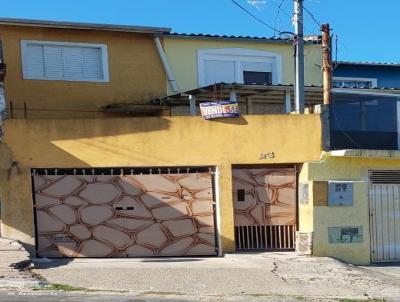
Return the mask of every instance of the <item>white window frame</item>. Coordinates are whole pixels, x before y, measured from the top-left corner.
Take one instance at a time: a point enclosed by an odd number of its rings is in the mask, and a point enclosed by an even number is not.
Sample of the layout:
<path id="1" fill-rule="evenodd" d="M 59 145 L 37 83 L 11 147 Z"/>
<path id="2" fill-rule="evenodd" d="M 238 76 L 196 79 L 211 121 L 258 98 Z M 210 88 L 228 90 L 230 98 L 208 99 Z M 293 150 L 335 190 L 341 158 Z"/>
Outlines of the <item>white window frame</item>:
<path id="1" fill-rule="evenodd" d="M 86 43 L 66 42 L 50 41 L 28 40 L 21 40 L 21 49 L 22 71 L 23 79 L 32 80 L 61 81 L 84 82 L 109 82 L 108 52 L 107 45 L 105 44 Z M 45 45 L 64 46 L 86 47 L 95 48 L 100 48 L 101 52 L 103 72 L 103 79 L 72 79 L 58 78 L 54 79 L 33 77 L 27 77 L 24 72 L 28 63 L 27 58 L 26 59 L 27 48 L 29 44 Z"/>
<path id="2" fill-rule="evenodd" d="M 333 81 L 346 81 L 350 82 L 352 81 L 356 82 L 358 81 L 363 82 L 368 81 L 372 83 L 371 89 L 372 88 L 377 88 L 377 78 L 373 78 L 357 77 L 333 77 Z"/>
<path id="3" fill-rule="evenodd" d="M 243 75 L 243 71 L 254 71 L 252 70 L 244 70 L 242 62 L 262 62 L 271 63 L 272 67 L 272 84 L 275 85 L 282 84 L 282 56 L 276 53 L 265 51 L 256 50 L 244 48 L 214 48 L 212 49 L 201 49 L 197 50 L 198 70 L 198 83 L 200 87 L 207 85 L 205 70 L 205 62 L 209 60 L 227 61 L 231 61 L 235 62 L 235 73 L 234 77 L 236 83 L 244 83 Z"/>

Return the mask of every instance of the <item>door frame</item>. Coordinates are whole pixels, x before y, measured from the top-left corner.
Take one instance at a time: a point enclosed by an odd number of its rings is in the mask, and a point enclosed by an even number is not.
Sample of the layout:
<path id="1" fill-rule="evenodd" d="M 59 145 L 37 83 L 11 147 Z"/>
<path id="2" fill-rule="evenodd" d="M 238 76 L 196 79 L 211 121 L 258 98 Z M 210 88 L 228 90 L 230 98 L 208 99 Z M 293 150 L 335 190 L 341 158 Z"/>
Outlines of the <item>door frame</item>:
<path id="1" fill-rule="evenodd" d="M 296 216 L 295 231 L 299 230 L 299 198 L 298 194 L 299 186 L 299 176 L 301 169 L 302 163 L 290 163 L 276 164 L 272 163 L 272 164 L 257 163 L 255 164 L 231 164 L 231 172 L 235 169 L 274 169 L 285 168 L 294 169 L 295 177 L 295 202 Z M 232 183 L 232 204 L 233 216 L 235 216 L 234 202 L 233 193 L 233 172 L 231 181 Z M 236 243 L 236 235 L 234 241 L 234 246 L 235 252 L 237 252 Z M 233 217 L 233 228 L 235 233 L 235 217 Z M 296 233 L 293 239 L 295 247 L 296 245 Z"/>
<path id="2" fill-rule="evenodd" d="M 384 168 L 376 168 L 372 169 L 368 169 L 367 172 L 367 180 L 368 186 L 367 190 L 368 200 L 368 217 L 369 222 L 370 250 L 370 259 L 371 263 L 377 263 L 375 264 L 384 263 L 396 263 L 400 262 L 400 259 L 392 260 L 375 260 L 374 257 L 375 242 L 374 235 L 375 234 L 373 214 L 371 210 L 372 207 L 371 190 L 373 184 L 371 178 L 371 173 L 374 171 L 399 171 L 400 173 L 400 169 Z"/>

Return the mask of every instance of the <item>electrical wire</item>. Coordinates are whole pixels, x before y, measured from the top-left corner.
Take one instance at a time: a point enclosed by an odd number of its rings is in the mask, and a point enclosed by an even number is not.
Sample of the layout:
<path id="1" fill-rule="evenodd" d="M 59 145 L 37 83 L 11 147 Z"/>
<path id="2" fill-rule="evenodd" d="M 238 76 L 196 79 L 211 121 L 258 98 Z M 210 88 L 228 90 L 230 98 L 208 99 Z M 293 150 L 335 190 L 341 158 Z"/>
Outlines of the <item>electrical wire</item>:
<path id="1" fill-rule="evenodd" d="M 51 112 L 67 112 L 88 113 L 107 113 L 106 111 L 102 110 L 98 110 L 72 109 L 68 109 L 40 108 L 28 108 L 14 107 L 13 105 L 9 105 L 6 110 L 3 111 L 7 112 L 8 110 L 8 114 L 9 116 L 10 112 L 17 111 L 23 111 L 27 112 L 30 111 Z M 148 106 L 148 104 L 133 104 L 136 106 L 142 106 L 142 108 Z M 163 110 L 162 108 L 159 109 Z"/>
<path id="2" fill-rule="evenodd" d="M 281 0 L 280 4 L 276 7 L 278 7 L 277 13 L 275 17 L 274 23 L 274 27 L 276 27 L 278 18 L 279 18 L 281 27 L 282 29 L 282 20 L 280 18 L 280 13 L 281 11 L 285 13 L 285 12 L 282 8 L 283 3 L 284 5 L 285 0 Z M 290 18 L 292 17 L 290 16 L 289 16 Z"/>
<path id="3" fill-rule="evenodd" d="M 282 9 L 283 3 L 284 5 L 285 0 L 280 0 L 282 1 L 278 4 L 277 4 L 274 2 L 269 2 L 272 4 L 277 7 L 279 11 L 283 13 L 290 18 L 292 18 L 292 15 L 287 12 L 286 11 Z"/>
<path id="4" fill-rule="evenodd" d="M 286 0 L 280 0 L 282 1 L 278 4 L 277 4 L 274 2 L 269 2 L 273 5 L 278 8 L 277 14 L 275 18 L 274 26 L 276 27 L 276 23 L 278 16 L 279 18 L 280 12 L 281 12 L 292 20 L 293 16 L 293 13 L 292 15 L 285 11 L 282 7 Z M 309 29 L 305 26 L 304 21 L 300 23 L 303 23 L 304 30 L 308 30 Z M 292 34 L 293 36 L 293 33 L 289 33 Z"/>
<path id="5" fill-rule="evenodd" d="M 11 107 L 13 108 L 8 108 L 8 111 L 31 111 L 56 112 L 70 112 L 89 113 L 100 113 L 105 111 L 97 110 L 89 110 L 71 109 L 54 109 L 36 108 L 25 108 Z"/>
<path id="6" fill-rule="evenodd" d="M 338 36 L 337 34 L 333 35 L 335 36 L 335 63 L 333 65 L 333 70 L 335 70 L 340 64 L 338 62 Z"/>
<path id="7" fill-rule="evenodd" d="M 231 0 L 231 2 L 235 4 L 238 7 L 249 15 L 256 20 L 262 24 L 275 32 L 276 32 L 281 35 L 283 34 L 287 34 L 286 35 L 289 33 L 283 32 L 282 32 L 269 24 L 262 20 L 256 16 L 251 12 L 241 5 L 236 1 L 235 0 Z"/>
<path id="8" fill-rule="evenodd" d="M 272 1 L 270 3 L 276 7 L 277 7 L 278 11 L 277 14 L 277 18 L 276 16 L 274 25 L 276 26 L 276 20 L 280 13 L 281 12 L 292 20 L 293 16 L 293 14 L 289 14 L 288 12 L 283 9 L 282 8 L 282 7 L 286 0 L 280 0 L 282 1 L 278 4 Z M 304 20 L 300 23 L 303 23 L 304 30 L 307 30 L 310 29 L 306 27 Z M 309 13 L 311 13 L 310 11 Z M 304 6 L 303 7 L 304 9 Z"/>
<path id="9" fill-rule="evenodd" d="M 344 47 L 341 49 L 344 49 L 345 53 L 344 60 L 343 60 L 344 62 L 347 58 L 348 60 L 349 54 L 349 50 L 345 43 L 340 40 L 338 35 L 336 35 L 336 44 L 339 44 Z M 341 64 L 337 64 L 335 68 L 336 68 Z M 337 52 L 339 52 L 339 49 L 337 49 Z M 337 63 L 337 59 L 336 57 L 336 61 Z"/>
<path id="10" fill-rule="evenodd" d="M 276 28 L 276 23 L 277 19 L 279 16 L 280 12 L 281 12 L 292 20 L 293 16 L 293 14 L 290 14 L 283 9 L 282 8 L 282 7 L 286 0 L 280 0 L 282 1 L 278 4 L 272 1 L 270 3 L 276 7 L 277 7 L 278 10 L 277 13 L 275 20 L 274 25 Z M 302 22 L 305 30 L 307 30 L 309 29 L 305 26 L 304 21 Z"/>
<path id="11" fill-rule="evenodd" d="M 304 6 L 303 7 L 304 11 L 305 11 L 311 16 L 312 20 L 316 23 L 318 27 L 321 27 L 322 23 L 318 20 L 312 12 Z"/>

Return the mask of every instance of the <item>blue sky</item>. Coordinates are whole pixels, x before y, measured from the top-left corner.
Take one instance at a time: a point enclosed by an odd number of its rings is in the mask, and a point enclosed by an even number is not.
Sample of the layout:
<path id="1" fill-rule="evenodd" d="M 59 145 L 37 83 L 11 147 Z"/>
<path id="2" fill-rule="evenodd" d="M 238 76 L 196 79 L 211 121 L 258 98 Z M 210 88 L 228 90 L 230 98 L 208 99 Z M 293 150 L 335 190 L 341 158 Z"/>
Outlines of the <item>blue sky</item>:
<path id="1" fill-rule="evenodd" d="M 87 22 L 157 26 L 170 27 L 176 32 L 269 36 L 273 36 L 275 32 L 256 21 L 233 4 L 231 0 L 94 0 L 13 0 L 2 2 L 0 17 L 40 19 Z M 319 22 L 330 23 L 334 34 L 338 34 L 338 58 L 342 60 L 396 62 L 400 62 L 400 40 L 396 33 L 400 25 L 400 0 L 373 1 L 369 0 L 304 0 L 305 7 L 312 11 Z M 293 31 L 289 16 L 293 10 L 293 5 L 291 0 L 262 0 L 258 8 L 248 4 L 246 0 L 236 0 L 258 17 L 279 30 Z M 312 34 L 318 33 L 318 25 L 307 15 L 305 23 L 307 33 Z M 282 1 L 284 2 L 278 15 L 278 6 Z"/>

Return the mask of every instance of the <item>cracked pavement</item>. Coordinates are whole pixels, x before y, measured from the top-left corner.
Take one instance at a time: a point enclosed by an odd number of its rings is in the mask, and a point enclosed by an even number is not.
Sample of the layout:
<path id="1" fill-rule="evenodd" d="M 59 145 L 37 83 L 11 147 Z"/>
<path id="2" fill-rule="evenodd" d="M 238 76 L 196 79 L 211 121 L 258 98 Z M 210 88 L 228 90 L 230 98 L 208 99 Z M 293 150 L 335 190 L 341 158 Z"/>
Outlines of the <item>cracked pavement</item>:
<path id="1" fill-rule="evenodd" d="M 164 258 L 130 259 L 78 259 L 68 260 L 64 259 L 36 262 L 34 271 L 46 278 L 51 283 L 59 283 L 91 289 L 111 290 L 139 294 L 172 295 L 184 295 L 202 298 L 212 295 L 214 297 L 249 297 L 253 299 L 270 296 L 281 297 L 305 297 L 309 299 L 328 299 L 351 298 L 355 299 L 382 298 L 394 301 L 400 299 L 400 266 L 391 267 L 393 273 L 384 275 L 375 267 L 359 267 L 346 264 L 331 258 L 319 257 L 311 257 L 290 252 L 286 253 L 277 253 L 239 254 L 228 254 L 221 258 Z"/>
<path id="2" fill-rule="evenodd" d="M 292 252 L 259 253 L 255 254 L 228 254 L 224 257 L 184 258 L 135 258 L 91 259 L 86 258 L 68 259 L 33 259 L 34 267 L 28 254 L 18 242 L 0 238 L 0 301 L 117 301 L 295 301 L 337 301 L 343 298 L 359 299 L 384 298 L 388 301 L 400 301 L 400 265 L 362 266 L 352 266 L 331 258 L 306 256 Z M 85 288 L 85 291 L 75 292 L 50 291 L 42 290 L 45 284 L 57 284 Z"/>
<path id="3" fill-rule="evenodd" d="M 41 285 L 41 281 L 33 276 L 31 272 L 31 262 L 29 258 L 29 253 L 17 241 L 0 238 L 0 289 L 19 289 L 21 290 L 30 288 Z"/>

